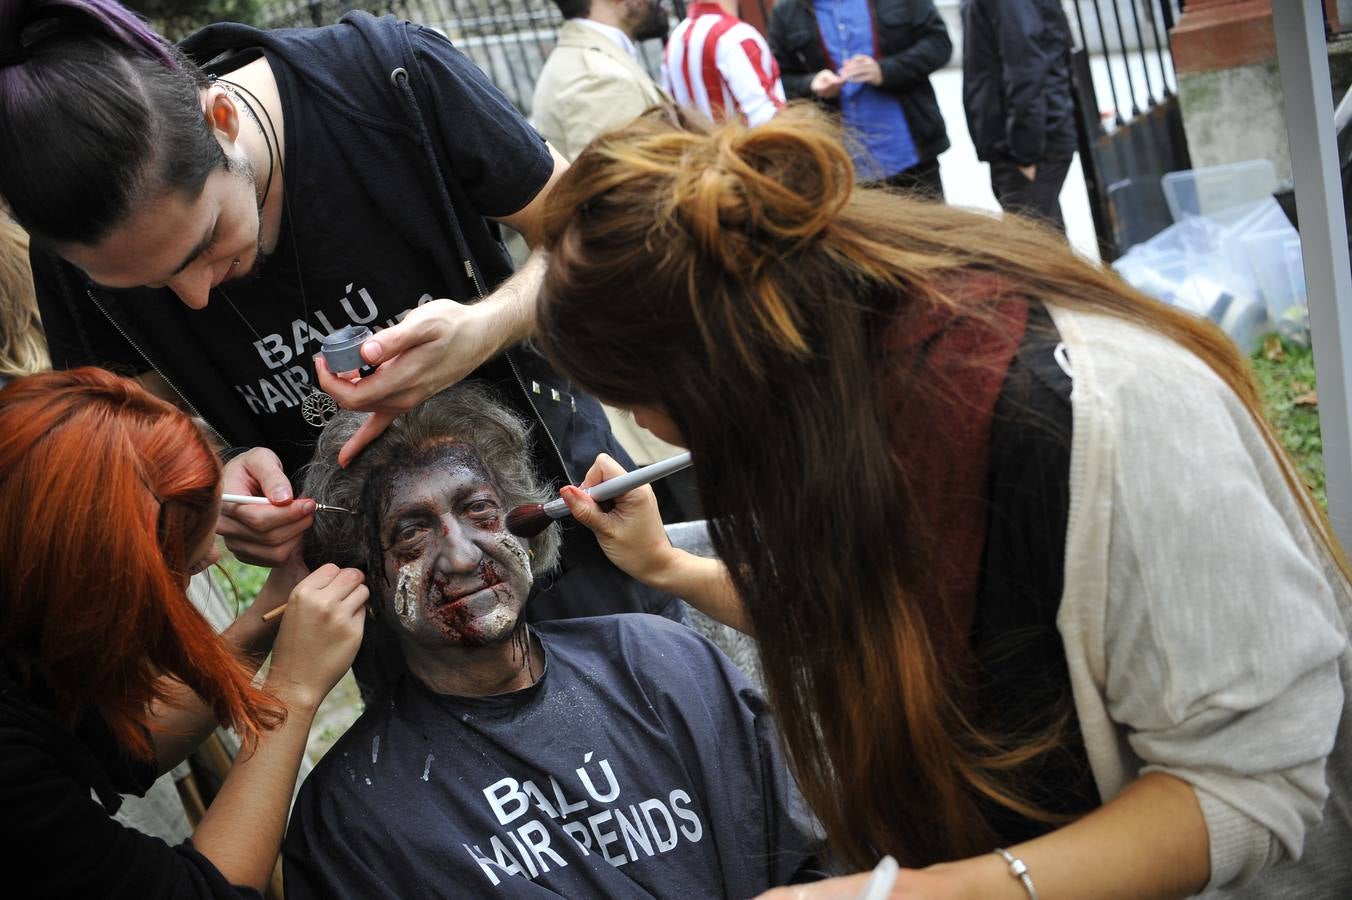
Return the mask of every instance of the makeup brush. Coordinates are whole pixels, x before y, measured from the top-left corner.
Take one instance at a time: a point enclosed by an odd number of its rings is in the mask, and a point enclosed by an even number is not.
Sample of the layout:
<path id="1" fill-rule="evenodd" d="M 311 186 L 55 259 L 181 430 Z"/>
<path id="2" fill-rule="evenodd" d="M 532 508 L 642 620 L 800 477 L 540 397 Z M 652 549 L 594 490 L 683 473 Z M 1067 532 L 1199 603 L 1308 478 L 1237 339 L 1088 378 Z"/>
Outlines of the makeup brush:
<path id="1" fill-rule="evenodd" d="M 247 505 L 272 505 L 271 501 L 265 497 L 224 493 L 221 500 L 225 503 L 233 503 Z M 336 512 L 356 515 L 356 511 L 336 506 L 316 503 L 317 511 Z"/>
<path id="2" fill-rule="evenodd" d="M 685 452 L 616 477 L 583 490 L 598 502 L 610 500 L 635 488 L 652 482 L 689 467 L 692 461 L 690 452 Z M 531 538 L 541 533 L 552 521 L 571 515 L 564 500 L 560 497 L 546 503 L 525 504 L 512 509 L 506 517 L 506 526 L 511 533 L 524 538 Z"/>

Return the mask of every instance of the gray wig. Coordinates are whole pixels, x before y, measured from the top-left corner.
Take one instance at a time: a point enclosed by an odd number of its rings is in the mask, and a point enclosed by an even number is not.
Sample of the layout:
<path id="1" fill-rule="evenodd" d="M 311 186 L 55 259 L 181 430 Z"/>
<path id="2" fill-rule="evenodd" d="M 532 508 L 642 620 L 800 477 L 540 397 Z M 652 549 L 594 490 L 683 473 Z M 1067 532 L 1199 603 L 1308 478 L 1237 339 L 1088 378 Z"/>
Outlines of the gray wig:
<path id="1" fill-rule="evenodd" d="M 324 427 L 303 477 L 303 494 L 321 503 L 359 511 L 357 515 L 318 514 L 302 545 L 305 561 L 312 568 L 325 562 L 363 570 L 375 596 L 377 580 L 383 580 L 383 557 L 379 535 L 388 486 L 397 473 L 428 464 L 442 454 L 449 445 L 462 445 L 474 455 L 504 505 L 504 513 L 518 505 L 552 499 L 536 474 L 530 455 L 530 426 L 501 403 L 489 389 L 473 383 L 460 383 L 439 393 L 401 415 L 346 468 L 338 466 L 337 453 L 368 415 L 344 410 Z M 553 525 L 527 543 L 532 555 L 532 573 L 537 575 L 555 566 L 560 542 L 558 525 Z"/>

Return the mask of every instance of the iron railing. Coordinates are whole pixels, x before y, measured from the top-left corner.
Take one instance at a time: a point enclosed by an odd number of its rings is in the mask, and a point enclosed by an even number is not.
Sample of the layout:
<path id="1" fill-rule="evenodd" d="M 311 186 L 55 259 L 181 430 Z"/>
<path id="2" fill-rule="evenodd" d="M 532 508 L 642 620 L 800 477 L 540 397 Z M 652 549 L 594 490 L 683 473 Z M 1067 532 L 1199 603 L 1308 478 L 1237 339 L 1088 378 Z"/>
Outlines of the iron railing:
<path id="1" fill-rule="evenodd" d="M 1176 0 L 1078 0 L 1072 4 L 1080 48 L 1073 58 L 1073 76 L 1079 113 L 1080 157 L 1102 258 L 1112 260 L 1134 244 L 1152 236 L 1172 221 L 1159 181 L 1165 173 L 1191 167 L 1178 99 L 1169 34 L 1182 8 Z M 1102 53 L 1088 54 L 1086 47 L 1102 48 Z"/>
<path id="2" fill-rule="evenodd" d="M 350 9 L 364 9 L 375 15 L 390 14 L 440 30 L 477 64 L 518 109 L 528 116 L 531 112 L 531 99 L 540 70 L 553 47 L 563 18 L 553 0 L 380 0 L 370 3 L 353 3 L 346 0 L 290 0 L 276 6 L 265 22 L 267 27 L 319 26 L 335 22 Z M 652 77 L 659 78 L 662 49 L 661 41 L 646 41 L 640 48 L 644 63 Z M 674 3 L 676 16 L 684 16 L 684 1 Z"/>

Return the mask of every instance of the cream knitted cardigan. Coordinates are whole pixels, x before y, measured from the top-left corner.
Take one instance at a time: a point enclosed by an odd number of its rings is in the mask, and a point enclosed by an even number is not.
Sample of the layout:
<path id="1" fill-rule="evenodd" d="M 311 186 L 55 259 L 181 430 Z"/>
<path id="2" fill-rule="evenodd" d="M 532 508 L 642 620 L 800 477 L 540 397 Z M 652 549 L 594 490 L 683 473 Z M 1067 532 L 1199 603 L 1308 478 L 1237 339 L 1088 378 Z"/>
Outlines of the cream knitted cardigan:
<path id="1" fill-rule="evenodd" d="M 1352 898 L 1352 716 L 1343 715 L 1352 687 L 1352 657 L 1348 642 L 1351 602 L 1334 573 L 1324 565 L 1273 458 L 1246 409 L 1205 364 L 1166 338 L 1116 318 L 1051 307 L 1051 313 L 1066 346 L 1073 375 L 1073 440 L 1064 591 L 1057 622 L 1066 647 L 1074 700 L 1094 776 L 1105 802 L 1144 771 L 1164 771 L 1193 785 L 1210 831 L 1211 890 L 1222 896 Z"/>

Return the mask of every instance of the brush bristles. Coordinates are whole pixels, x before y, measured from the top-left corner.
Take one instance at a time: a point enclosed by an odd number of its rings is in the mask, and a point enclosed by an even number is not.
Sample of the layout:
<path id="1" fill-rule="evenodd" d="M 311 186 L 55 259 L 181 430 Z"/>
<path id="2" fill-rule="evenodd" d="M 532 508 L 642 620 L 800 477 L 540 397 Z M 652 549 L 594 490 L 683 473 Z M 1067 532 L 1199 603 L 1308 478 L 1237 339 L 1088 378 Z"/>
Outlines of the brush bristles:
<path id="1" fill-rule="evenodd" d="M 542 502 L 519 506 L 511 510 L 506 518 L 506 526 L 509 531 L 516 536 L 529 539 L 539 535 L 554 521 L 546 514 Z"/>

